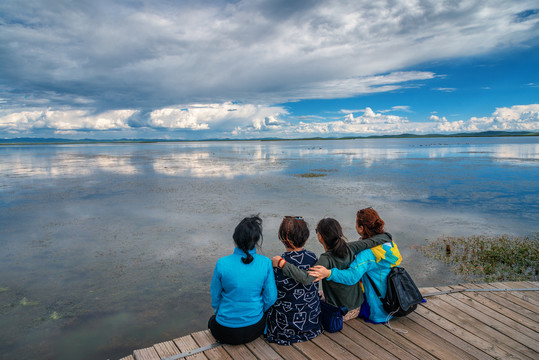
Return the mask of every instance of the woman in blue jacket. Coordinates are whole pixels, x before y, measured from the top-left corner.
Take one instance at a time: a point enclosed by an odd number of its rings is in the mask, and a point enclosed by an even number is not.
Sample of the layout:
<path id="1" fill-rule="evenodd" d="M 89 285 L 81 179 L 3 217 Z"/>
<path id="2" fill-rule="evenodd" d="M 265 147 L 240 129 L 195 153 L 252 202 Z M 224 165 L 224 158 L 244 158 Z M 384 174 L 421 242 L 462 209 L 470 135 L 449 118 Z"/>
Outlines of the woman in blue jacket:
<path id="1" fill-rule="evenodd" d="M 255 247 L 262 238 L 262 220 L 256 215 L 242 220 L 235 229 L 233 236 L 236 247 L 231 255 L 219 259 L 216 264 L 211 284 L 211 292 L 212 306 L 215 310 L 215 314 L 209 319 L 208 326 L 213 336 L 222 343 L 231 344 L 243 344 L 254 340 L 263 334 L 265 327 L 265 313 L 275 302 L 277 298 L 277 290 L 271 260 L 264 256 L 257 254 Z"/>
<path id="2" fill-rule="evenodd" d="M 356 217 L 356 231 L 364 238 L 381 237 L 385 238 L 385 243 L 360 252 L 352 263 L 348 269 L 341 270 L 334 268 L 330 270 L 320 266 L 315 266 L 308 271 L 310 275 L 317 278 L 316 280 L 327 278 L 326 280 L 349 285 L 362 281 L 365 293 L 365 301 L 362 306 L 360 316 L 373 323 L 385 323 L 392 318 L 384 309 L 381 302 L 366 275 L 370 277 L 378 289 L 383 298 L 387 291 L 387 277 L 392 267 L 399 265 L 402 259 L 397 246 L 392 240 L 392 236 L 384 231 L 384 222 L 375 210 L 371 208 L 359 210 Z"/>

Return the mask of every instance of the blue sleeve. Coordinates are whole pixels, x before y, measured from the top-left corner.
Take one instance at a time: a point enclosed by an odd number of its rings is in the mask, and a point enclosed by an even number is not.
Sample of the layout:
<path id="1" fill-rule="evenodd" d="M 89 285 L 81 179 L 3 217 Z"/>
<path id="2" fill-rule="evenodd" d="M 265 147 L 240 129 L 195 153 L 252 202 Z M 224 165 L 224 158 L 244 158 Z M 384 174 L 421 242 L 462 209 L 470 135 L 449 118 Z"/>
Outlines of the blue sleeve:
<path id="1" fill-rule="evenodd" d="M 276 302 L 277 298 L 277 290 L 275 278 L 273 268 L 270 259 L 267 269 L 267 273 L 266 280 L 264 285 L 263 294 L 263 298 L 264 306 L 263 311 L 265 312 Z"/>
<path id="2" fill-rule="evenodd" d="M 222 291 L 221 274 L 219 264 L 219 262 L 217 262 L 214 271 L 211 283 L 211 304 L 213 309 L 217 312 L 222 298 Z"/>
<path id="3" fill-rule="evenodd" d="M 351 285 L 355 284 L 360 281 L 363 275 L 368 271 L 376 267 L 376 259 L 371 250 L 366 250 L 359 253 L 354 261 L 351 263 L 349 268 L 341 270 L 336 268 L 331 269 L 331 275 L 326 279 L 328 280 L 347 285 Z"/>

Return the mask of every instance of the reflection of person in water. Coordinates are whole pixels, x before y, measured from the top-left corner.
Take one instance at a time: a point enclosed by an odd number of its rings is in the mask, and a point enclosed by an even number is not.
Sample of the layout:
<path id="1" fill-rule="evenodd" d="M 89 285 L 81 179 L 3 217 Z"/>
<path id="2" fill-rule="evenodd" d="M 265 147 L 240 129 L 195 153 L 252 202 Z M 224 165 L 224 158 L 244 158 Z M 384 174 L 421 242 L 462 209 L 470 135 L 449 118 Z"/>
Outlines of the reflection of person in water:
<path id="1" fill-rule="evenodd" d="M 384 309 L 381 302 L 373 288 L 371 282 L 363 275 L 367 274 L 374 283 L 383 297 L 385 297 L 387 290 L 387 278 L 392 267 L 399 265 L 402 259 L 398 248 L 390 234 L 384 231 L 384 222 L 373 208 L 368 208 L 357 211 L 356 222 L 356 229 L 363 239 L 381 239 L 384 243 L 361 252 L 356 257 L 348 269 L 342 269 L 334 268 L 330 270 L 325 267 L 320 266 L 316 266 L 309 270 L 309 274 L 317 278 L 317 280 L 326 278 L 331 282 L 349 285 L 355 284 L 362 280 L 365 291 L 365 301 L 361 308 L 360 317 L 374 323 L 384 323 L 392 318 Z"/>
<path id="2" fill-rule="evenodd" d="M 243 344 L 254 340 L 263 334 L 266 323 L 265 313 L 271 305 L 275 303 L 277 296 L 275 280 L 271 262 L 267 257 L 257 254 L 255 247 L 262 238 L 262 221 L 257 215 L 243 219 L 236 227 L 233 236 L 236 247 L 231 255 L 219 259 L 216 264 L 211 284 L 211 292 L 212 306 L 215 310 L 215 314 L 209 319 L 208 326 L 212 334 L 218 341 L 228 344 Z"/>
<path id="3" fill-rule="evenodd" d="M 284 275 L 280 268 L 275 268 L 275 278 L 277 283 L 278 299 L 268 312 L 266 337 L 268 341 L 282 345 L 286 345 L 311 339 L 321 334 L 321 324 L 319 319 L 320 307 L 317 283 L 302 284 Z M 302 217 L 286 216 L 281 223 L 278 235 L 286 250 L 281 259 L 281 266 L 285 263 L 289 263 L 302 269 L 306 270 L 316 263 L 317 259 L 315 254 L 302 248 L 310 236 L 307 224 Z"/>

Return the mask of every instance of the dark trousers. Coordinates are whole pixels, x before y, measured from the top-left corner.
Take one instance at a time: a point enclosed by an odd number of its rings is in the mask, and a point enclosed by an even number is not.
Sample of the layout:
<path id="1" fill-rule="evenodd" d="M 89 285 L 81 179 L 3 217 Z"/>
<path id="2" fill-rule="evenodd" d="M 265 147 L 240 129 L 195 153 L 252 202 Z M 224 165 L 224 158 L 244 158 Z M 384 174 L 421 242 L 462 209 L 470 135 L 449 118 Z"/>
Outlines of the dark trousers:
<path id="1" fill-rule="evenodd" d="M 264 333 L 266 321 L 266 318 L 265 314 L 259 322 L 246 327 L 234 328 L 227 327 L 220 324 L 216 321 L 216 316 L 214 315 L 208 320 L 208 327 L 216 340 L 222 343 L 234 345 L 243 344 L 253 341 Z"/>

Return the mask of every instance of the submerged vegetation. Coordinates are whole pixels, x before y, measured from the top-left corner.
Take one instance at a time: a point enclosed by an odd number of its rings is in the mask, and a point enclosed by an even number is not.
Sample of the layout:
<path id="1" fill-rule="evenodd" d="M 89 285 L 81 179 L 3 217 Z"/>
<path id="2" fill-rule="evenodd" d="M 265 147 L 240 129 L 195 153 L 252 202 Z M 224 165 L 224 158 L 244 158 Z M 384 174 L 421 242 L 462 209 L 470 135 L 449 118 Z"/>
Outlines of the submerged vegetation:
<path id="1" fill-rule="evenodd" d="M 336 172 L 339 170 L 333 169 L 312 169 L 311 172 L 293 175 L 296 177 L 307 178 L 311 178 L 327 176 L 328 174 L 329 173 Z"/>
<path id="2" fill-rule="evenodd" d="M 309 178 L 320 177 L 327 176 L 327 174 L 323 173 L 318 173 L 308 172 L 310 173 L 297 174 L 293 176 L 304 178 Z"/>
<path id="3" fill-rule="evenodd" d="M 426 244 L 415 247 L 426 255 L 452 265 L 453 271 L 471 281 L 481 282 L 504 281 L 522 281 L 526 280 L 537 281 L 539 277 L 539 233 L 532 236 L 523 238 L 506 235 L 498 236 L 443 237 L 433 240 L 426 240 Z"/>

